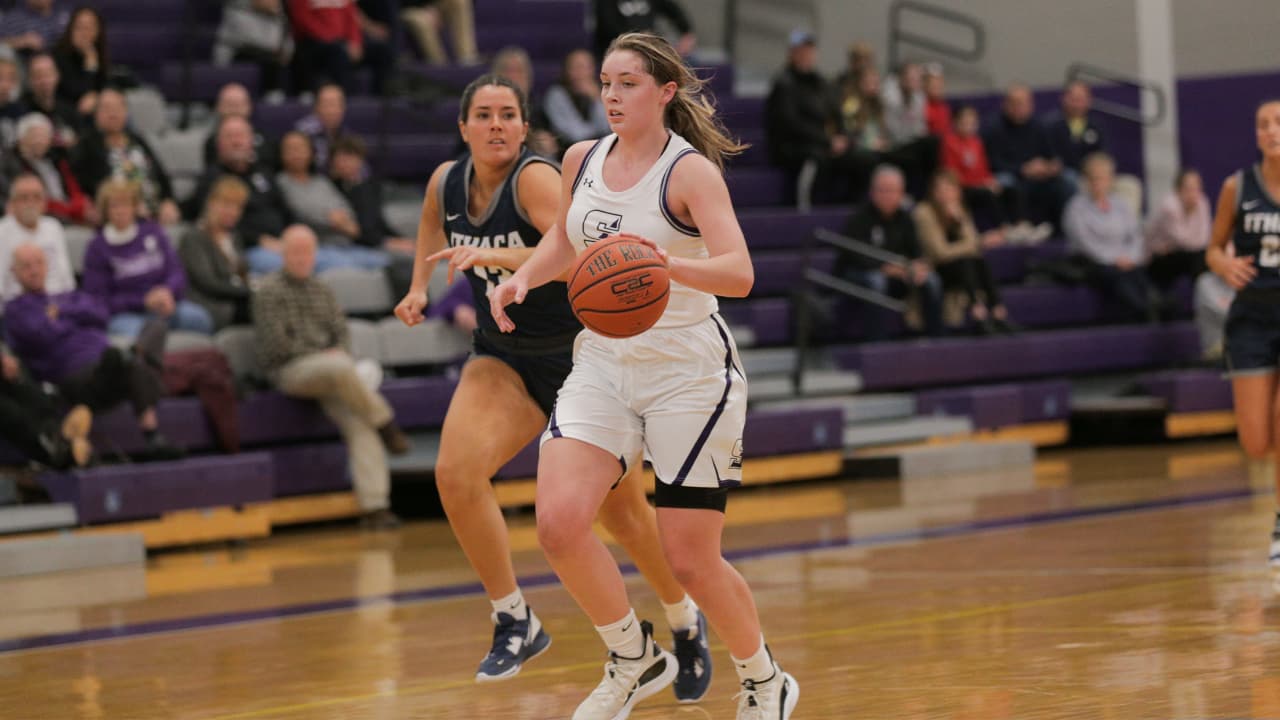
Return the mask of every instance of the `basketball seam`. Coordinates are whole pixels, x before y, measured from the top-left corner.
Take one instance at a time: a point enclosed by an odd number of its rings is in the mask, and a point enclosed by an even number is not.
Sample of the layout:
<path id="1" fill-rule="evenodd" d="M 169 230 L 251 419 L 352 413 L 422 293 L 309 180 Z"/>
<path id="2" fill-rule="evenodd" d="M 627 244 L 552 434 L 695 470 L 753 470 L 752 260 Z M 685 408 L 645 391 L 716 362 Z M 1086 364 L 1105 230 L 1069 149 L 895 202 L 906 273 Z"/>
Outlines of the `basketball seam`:
<path id="1" fill-rule="evenodd" d="M 591 308 L 579 309 L 575 308 L 575 313 L 619 314 L 630 312 L 650 306 L 668 296 L 669 289 L 642 305 L 628 306 L 630 307 L 608 310 Z"/>

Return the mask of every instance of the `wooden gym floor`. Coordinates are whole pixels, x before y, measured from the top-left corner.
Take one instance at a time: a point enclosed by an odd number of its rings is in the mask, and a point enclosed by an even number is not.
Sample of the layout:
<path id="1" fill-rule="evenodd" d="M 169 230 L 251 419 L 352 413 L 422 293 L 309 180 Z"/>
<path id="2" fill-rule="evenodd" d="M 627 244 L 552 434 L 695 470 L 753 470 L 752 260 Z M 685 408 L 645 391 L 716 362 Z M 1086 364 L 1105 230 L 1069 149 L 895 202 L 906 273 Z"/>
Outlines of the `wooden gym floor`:
<path id="1" fill-rule="evenodd" d="M 1135 449 L 1046 453 L 1033 471 L 915 481 L 838 482 L 746 491 L 731 499 L 726 547 L 754 587 L 773 650 L 802 686 L 796 718 L 989 719 L 1280 718 L 1280 607 L 1264 560 L 1274 505 L 1266 472 L 1250 472 L 1231 442 Z M 589 624 L 550 575 L 536 545 L 530 517 L 513 518 L 517 566 L 530 601 L 554 636 L 553 648 L 506 684 L 476 686 L 471 675 L 489 640 L 488 609 L 444 522 L 413 523 L 398 533 L 370 534 L 348 529 L 307 530 L 256 542 L 241 550 L 216 549 L 162 554 L 142 568 L 0 582 L 0 718 L 398 719 L 403 718 L 565 719 L 599 678 L 604 653 Z M 677 706 L 667 692 L 641 705 L 632 718 L 733 719 L 735 685 L 725 649 L 713 640 L 715 679 L 710 695 L 697 706 Z M 640 613 L 665 626 L 652 593 L 632 574 L 628 576 Z"/>

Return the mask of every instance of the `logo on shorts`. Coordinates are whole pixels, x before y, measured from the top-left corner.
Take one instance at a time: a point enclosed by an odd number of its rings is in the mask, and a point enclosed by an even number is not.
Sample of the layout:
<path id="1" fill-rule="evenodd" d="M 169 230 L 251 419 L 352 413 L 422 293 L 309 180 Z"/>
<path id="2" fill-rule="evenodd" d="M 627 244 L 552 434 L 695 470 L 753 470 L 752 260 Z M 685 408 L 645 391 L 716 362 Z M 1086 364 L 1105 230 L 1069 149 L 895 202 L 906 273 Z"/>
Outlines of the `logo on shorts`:
<path id="1" fill-rule="evenodd" d="M 587 212 L 583 222 L 583 232 L 589 244 L 595 240 L 600 240 L 619 233 L 621 228 L 622 216 L 614 213 L 594 209 Z"/>
<path id="2" fill-rule="evenodd" d="M 730 470 L 741 470 L 743 463 L 743 443 L 740 437 L 734 444 L 731 453 L 729 467 Z"/>

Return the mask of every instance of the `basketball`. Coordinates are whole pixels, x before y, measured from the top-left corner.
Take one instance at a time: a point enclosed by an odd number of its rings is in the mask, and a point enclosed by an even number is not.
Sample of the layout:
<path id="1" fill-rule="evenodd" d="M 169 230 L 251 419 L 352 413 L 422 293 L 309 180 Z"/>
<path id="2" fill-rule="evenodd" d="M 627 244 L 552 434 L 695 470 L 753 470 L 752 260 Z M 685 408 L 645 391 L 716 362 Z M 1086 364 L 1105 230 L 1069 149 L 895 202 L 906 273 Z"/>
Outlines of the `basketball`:
<path id="1" fill-rule="evenodd" d="M 654 325 L 666 309 L 669 297 L 669 273 L 666 265 L 654 249 L 632 240 L 615 238 L 593 244 L 578 256 L 568 281 L 568 295 L 575 315 L 585 327 L 603 336 L 614 338 L 625 338 L 640 334 Z"/>

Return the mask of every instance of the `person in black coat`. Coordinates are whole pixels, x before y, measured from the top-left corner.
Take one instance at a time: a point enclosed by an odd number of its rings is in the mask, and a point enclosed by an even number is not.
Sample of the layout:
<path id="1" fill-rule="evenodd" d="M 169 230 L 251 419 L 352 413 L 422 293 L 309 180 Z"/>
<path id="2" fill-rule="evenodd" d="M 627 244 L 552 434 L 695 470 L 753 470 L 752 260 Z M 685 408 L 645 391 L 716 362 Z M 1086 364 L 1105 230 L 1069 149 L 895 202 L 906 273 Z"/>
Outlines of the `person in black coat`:
<path id="1" fill-rule="evenodd" d="M 1061 110 L 1046 118 L 1046 126 L 1053 152 L 1063 161 L 1064 173 L 1069 182 L 1078 183 L 1083 160 L 1094 153 L 1109 153 L 1108 138 L 1104 127 L 1091 112 L 1091 91 L 1088 85 L 1080 81 L 1074 81 L 1066 86 L 1062 95 Z"/>
<path id="2" fill-rule="evenodd" d="M 594 0 L 593 7 L 595 26 L 595 56 L 602 59 L 609 44 L 616 37 L 628 32 L 654 31 L 658 17 L 664 18 L 674 25 L 680 36 L 674 47 L 682 55 L 687 56 L 694 50 L 697 41 L 692 24 L 681 6 L 674 0 Z"/>
<path id="3" fill-rule="evenodd" d="M 1007 91 L 1000 116 L 984 131 L 983 138 L 992 172 L 1003 187 L 1012 189 L 1023 197 L 1032 222 L 1048 223 L 1060 228 L 1062 211 L 1076 189 L 1063 179 L 1063 163 L 1055 152 L 1047 130 L 1034 116 L 1034 100 L 1029 88 L 1024 85 L 1013 85 Z"/>
<path id="4" fill-rule="evenodd" d="M 122 177 L 138 183 L 141 189 L 145 216 L 166 225 L 171 225 L 181 220 L 181 213 L 175 199 L 169 176 L 153 150 L 142 137 L 128 128 L 128 110 L 125 96 L 115 89 L 107 89 L 99 93 L 94 115 L 94 129 L 86 134 L 77 144 L 72 165 L 81 188 L 90 195 L 95 195 L 99 186 L 110 177 Z"/>
<path id="5" fill-rule="evenodd" d="M 81 115 L 88 116 L 92 114 L 97 101 L 97 94 L 106 87 L 109 67 L 105 38 L 105 26 L 102 17 L 95 8 L 81 7 L 74 12 L 53 52 L 60 75 L 58 91 L 60 97 L 75 106 Z"/>
<path id="6" fill-rule="evenodd" d="M 213 319 L 215 331 L 231 325 L 248 323 L 251 295 L 248 279 L 248 267 L 236 229 L 250 194 L 248 184 L 233 175 L 221 176 L 213 183 L 206 199 L 204 211 L 193 229 L 184 236 L 178 250 L 188 282 L 187 294 L 189 299 L 205 308 Z"/>

